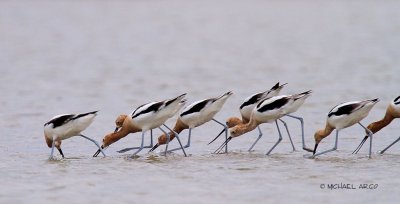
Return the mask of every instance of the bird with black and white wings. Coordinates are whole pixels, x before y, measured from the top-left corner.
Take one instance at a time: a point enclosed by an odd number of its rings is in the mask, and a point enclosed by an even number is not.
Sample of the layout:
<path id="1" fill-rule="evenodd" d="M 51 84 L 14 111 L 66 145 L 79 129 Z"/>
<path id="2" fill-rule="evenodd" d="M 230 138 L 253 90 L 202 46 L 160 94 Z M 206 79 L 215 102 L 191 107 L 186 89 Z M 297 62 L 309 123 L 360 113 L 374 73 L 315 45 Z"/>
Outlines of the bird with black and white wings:
<path id="1" fill-rule="evenodd" d="M 264 99 L 265 100 L 260 101 L 258 105 L 253 109 L 249 122 L 245 124 L 240 124 L 233 127 L 229 129 L 230 133 L 230 137 L 214 152 L 219 153 L 222 148 L 233 138 L 237 137 L 246 133 L 253 130 L 261 124 L 266 123 L 270 123 L 275 122 L 278 130 L 279 135 L 279 139 L 275 144 L 267 153 L 268 156 L 275 147 L 279 144 L 282 139 L 282 137 L 277 121 L 282 117 L 291 113 L 295 111 L 303 104 L 305 99 L 311 94 L 311 91 L 307 91 L 299 94 L 289 95 L 282 95 Z M 252 146 L 253 147 L 258 140 L 258 138 Z"/>
<path id="2" fill-rule="evenodd" d="M 280 85 L 278 81 L 271 89 L 261 92 L 252 95 L 246 98 L 240 106 L 239 109 L 241 116 L 241 118 L 235 117 L 231 117 L 226 120 L 226 127 L 231 128 L 237 125 L 247 123 L 250 119 L 251 114 L 253 110 L 260 101 L 266 98 L 269 98 L 278 95 L 282 89 L 287 83 L 283 84 Z M 221 130 L 221 131 L 213 140 L 208 143 L 209 145 L 219 138 L 219 137 L 225 130 L 225 128 Z M 258 125 L 259 137 L 259 138 L 262 136 L 262 132 Z M 286 125 L 285 123 L 285 127 L 287 127 Z M 248 150 L 251 151 L 251 149 Z"/>
<path id="3" fill-rule="evenodd" d="M 220 111 L 227 100 L 233 93 L 230 91 L 225 93 L 220 96 L 202 100 L 197 101 L 184 108 L 178 118 L 174 128 L 172 129 L 178 134 L 184 130 L 189 128 L 188 141 L 184 148 L 190 147 L 191 131 L 192 129 L 202 125 L 212 120 L 217 123 L 223 126 L 226 132 L 228 128 L 222 123 L 213 118 Z M 159 145 L 166 144 L 167 140 L 166 133 L 158 137 L 158 142 L 150 151 L 155 150 Z M 175 136 L 170 132 L 170 139 L 172 140 Z M 227 137 L 227 131 L 225 136 Z M 178 150 L 174 149 L 170 151 Z"/>
<path id="4" fill-rule="evenodd" d="M 161 126 L 163 126 L 172 131 L 169 127 L 164 124 L 168 119 L 172 117 L 185 105 L 186 101 L 184 98 L 186 95 L 185 93 L 174 98 L 166 100 L 154 102 L 147 103 L 142 105 L 137 108 L 127 117 L 118 117 L 124 119 L 121 128 L 116 127 L 116 132 L 106 135 L 103 141 L 103 146 L 104 148 L 107 141 L 111 141 L 106 145 L 109 146 L 113 142 L 115 142 L 124 137 L 130 133 L 142 131 L 142 136 L 141 145 L 138 147 L 132 147 L 123 149 L 117 152 L 121 153 L 132 150 L 137 149 L 136 153 L 133 153 L 132 157 L 139 153 L 142 149 L 146 148 L 144 145 L 144 136 L 146 131 L 151 130 L 157 128 L 166 133 Z M 175 133 L 184 154 L 186 156 L 184 149 L 177 134 Z M 152 147 L 153 140 L 151 136 L 151 143 L 148 147 Z M 97 156 L 98 152 L 96 152 L 94 156 Z M 168 146 L 167 144 L 166 149 L 167 153 Z"/>
<path id="5" fill-rule="evenodd" d="M 44 132 L 45 140 L 49 148 L 51 148 L 50 159 L 53 159 L 54 147 L 56 147 L 64 159 L 64 155 L 61 148 L 61 141 L 70 138 L 74 136 L 80 136 L 96 144 L 100 148 L 99 144 L 94 140 L 80 133 L 83 131 L 92 123 L 94 119 L 97 114 L 97 110 L 92 112 L 85 113 L 79 114 L 65 114 L 54 116 L 51 120 L 44 124 Z M 101 151 L 104 156 L 106 155 Z"/>
<path id="6" fill-rule="evenodd" d="M 281 84 L 280 86 L 279 82 L 273 86 L 270 90 L 254 94 L 246 98 L 239 108 L 241 115 L 242 119 L 242 123 L 247 123 L 249 120 L 252 112 L 254 108 L 261 100 L 275 96 L 277 96 L 283 88 L 287 83 Z M 230 128 L 234 126 L 229 127 Z"/>
<path id="7" fill-rule="evenodd" d="M 324 154 L 336 150 L 337 146 L 339 131 L 343 129 L 351 126 L 358 123 L 368 134 L 370 138 L 370 142 L 369 157 L 371 157 L 372 145 L 372 132 L 361 124 L 360 121 L 366 117 L 379 100 L 380 99 L 375 99 L 359 101 L 353 101 L 340 104 L 332 108 L 332 109 L 328 114 L 326 124 L 324 129 L 318 130 L 314 135 L 315 143 L 312 159 L 316 156 Z M 333 148 L 319 153 L 316 153 L 317 148 L 322 139 L 330 135 L 331 132 L 336 129 L 336 137 L 335 144 Z"/>

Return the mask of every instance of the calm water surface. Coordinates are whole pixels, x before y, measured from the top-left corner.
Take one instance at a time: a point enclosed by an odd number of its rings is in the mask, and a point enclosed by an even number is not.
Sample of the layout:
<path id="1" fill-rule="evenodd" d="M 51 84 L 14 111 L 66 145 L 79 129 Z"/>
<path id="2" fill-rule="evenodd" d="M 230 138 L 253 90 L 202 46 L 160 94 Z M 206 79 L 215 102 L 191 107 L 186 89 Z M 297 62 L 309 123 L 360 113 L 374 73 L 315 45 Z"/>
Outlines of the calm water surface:
<path id="1" fill-rule="evenodd" d="M 127 113 L 143 103 L 171 98 L 187 91 L 189 102 L 216 96 L 230 90 L 235 93 L 215 118 L 221 121 L 232 115 L 239 116 L 238 107 L 244 98 L 253 93 L 268 89 L 278 81 L 289 83 L 281 93 L 291 94 L 313 89 L 313 94 L 296 114 L 305 118 L 306 145 L 313 147 L 313 133 L 324 126 L 327 112 L 335 105 L 341 102 L 379 97 L 381 101 L 364 121 L 366 125 L 381 118 L 389 100 L 399 95 L 400 69 L 400 3 L 395 1 L 243 1 L 153 1 L 0 1 L 0 8 L 0 115 L 0 182 L 0 203 L 232 203 L 378 203 L 398 203 L 400 193 L 399 189 L 400 145 L 395 146 L 382 156 L 375 153 L 400 136 L 398 121 L 375 135 L 373 147 L 374 155 L 371 160 L 366 157 L 368 148 L 364 147 L 358 155 L 350 155 L 363 136 L 363 131 L 358 125 L 342 131 L 339 142 L 339 150 L 313 160 L 302 158 L 310 153 L 301 151 L 300 127 L 296 120 L 286 118 L 298 151 L 292 152 L 287 135 L 270 157 L 264 155 L 277 139 L 277 132 L 273 124 L 261 125 L 264 135 L 251 154 L 246 151 L 256 137 L 257 132 L 251 132 L 231 142 L 229 155 L 210 154 L 223 142 L 220 138 L 214 145 L 206 145 L 220 131 L 220 126 L 212 122 L 193 130 L 192 145 L 187 151 L 190 156 L 186 158 L 179 152 L 163 157 L 158 152 L 149 154 L 144 150 L 137 159 L 128 159 L 126 154 L 116 153 L 118 149 L 139 145 L 140 134 L 132 134 L 107 149 L 108 158 L 91 158 L 97 147 L 78 137 L 62 142 L 66 160 L 47 161 L 49 151 L 43 140 L 43 124 L 56 114 L 100 110 L 95 122 L 83 133 L 99 141 L 114 128 L 114 120 L 120 113 Z M 327 184 L 352 184 L 356 189 L 344 189 L 328 190 Z M 331 148 L 334 142 L 332 135 L 320 144 L 320 150 Z M 358 189 L 359 184 L 378 184 L 375 190 Z M 181 138 L 186 141 L 187 131 L 183 131 Z M 166 123 L 173 126 L 175 118 Z"/>

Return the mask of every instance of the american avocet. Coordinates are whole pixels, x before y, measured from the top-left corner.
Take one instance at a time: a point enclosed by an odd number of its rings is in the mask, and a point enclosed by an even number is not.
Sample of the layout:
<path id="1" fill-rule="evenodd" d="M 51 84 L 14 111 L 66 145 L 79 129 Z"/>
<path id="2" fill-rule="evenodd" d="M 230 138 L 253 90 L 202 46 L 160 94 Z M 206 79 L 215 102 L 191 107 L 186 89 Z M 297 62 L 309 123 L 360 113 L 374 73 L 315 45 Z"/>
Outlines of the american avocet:
<path id="1" fill-rule="evenodd" d="M 269 155 L 272 151 L 282 140 L 282 136 L 278 125 L 277 120 L 286 115 L 295 111 L 303 104 L 305 99 L 311 94 L 311 90 L 303 93 L 292 95 L 284 95 L 276 96 L 262 100 L 253 110 L 249 122 L 245 124 L 240 124 L 230 129 L 230 137 L 214 152 L 217 153 L 232 139 L 250 131 L 255 129 L 259 125 L 263 123 L 270 123 L 275 122 L 278 130 L 279 135 L 279 139 L 273 146 L 265 155 Z"/>
<path id="2" fill-rule="evenodd" d="M 254 94 L 246 98 L 239 108 L 241 115 L 242 119 L 235 117 L 228 118 L 226 122 L 226 127 L 231 128 L 237 125 L 242 124 L 248 123 L 248 120 L 249 122 L 252 111 L 257 104 L 263 99 L 278 95 L 279 93 L 282 89 L 287 83 L 280 85 L 279 86 L 279 82 L 273 86 L 270 90 Z M 225 127 L 212 141 L 207 144 L 209 144 L 213 143 L 225 130 Z M 262 133 L 261 129 L 257 126 L 259 133 L 259 137 L 261 137 Z"/>
<path id="3" fill-rule="evenodd" d="M 339 131 L 343 129 L 351 126 L 357 123 L 363 128 L 365 129 L 367 133 L 370 137 L 370 142 L 369 157 L 371 157 L 372 143 L 372 137 L 373 133 L 359 122 L 366 117 L 369 113 L 372 108 L 380 99 L 371 99 L 373 100 L 356 101 L 348 102 L 340 104 L 334 107 L 328 114 L 325 128 L 317 131 L 314 136 L 315 140 L 315 145 L 312 158 L 316 156 L 324 154 L 336 150 L 337 148 Z M 317 148 L 322 139 L 330 135 L 330 133 L 336 128 L 336 137 L 335 144 L 333 148 L 316 154 Z"/>
<path id="4" fill-rule="evenodd" d="M 117 152 L 121 153 L 135 149 L 139 149 L 131 155 L 134 156 L 141 151 L 144 147 L 144 136 L 146 131 L 151 130 L 157 128 L 166 133 L 161 127 L 161 125 L 172 131 L 169 127 L 164 124 L 166 120 L 174 116 L 179 109 L 183 107 L 186 102 L 184 98 L 186 95 L 186 93 L 172 99 L 156 102 L 151 102 L 140 106 L 130 114 L 130 117 L 126 117 L 123 121 L 121 128 L 118 130 L 118 124 L 117 127 L 118 132 L 111 133 L 111 135 L 106 135 L 115 139 L 124 137 L 128 134 L 140 130 L 142 133 L 142 138 L 140 147 L 125 148 Z M 178 136 L 174 133 L 177 138 L 183 152 L 186 157 L 186 154 Z M 168 144 L 167 144 L 166 150 L 167 153 Z M 94 156 L 99 153 L 96 152 Z M 169 137 L 167 143 L 169 142 Z"/>
<path id="5" fill-rule="evenodd" d="M 51 150 L 50 158 L 48 159 L 53 159 L 54 147 L 56 147 L 62 156 L 64 159 L 64 155 L 61 149 L 61 141 L 69 138 L 75 136 L 80 136 L 93 142 L 100 148 L 100 145 L 94 140 L 80 133 L 83 131 L 92 123 L 94 119 L 97 114 L 97 111 L 90 112 L 81 114 L 68 114 L 58 115 L 54 117 L 48 122 L 44 124 L 44 134 L 46 142 L 48 146 Z M 101 151 L 104 156 L 106 155 Z"/>
<path id="6" fill-rule="evenodd" d="M 127 115 L 119 115 L 115 121 L 116 125 L 115 131 L 112 133 L 107 134 L 104 138 L 103 138 L 101 147 L 93 156 L 93 157 L 97 157 L 101 150 L 104 150 L 114 143 L 131 133 L 141 132 L 140 131 L 142 130 L 140 128 L 135 126 L 132 121 L 131 119 L 126 119 L 129 118 Z"/>
<path id="7" fill-rule="evenodd" d="M 400 118 L 400 95 L 390 102 L 387 108 L 384 118 L 378 121 L 372 123 L 367 126 L 368 129 L 374 134 L 382 129 L 392 122 L 395 118 Z M 353 153 L 358 153 L 364 143 L 368 137 L 368 135 L 364 137 L 364 138 L 360 144 L 357 148 Z M 397 139 L 384 149 L 378 153 L 382 154 L 388 149 L 400 140 L 400 137 Z"/>
<path id="8" fill-rule="evenodd" d="M 189 128 L 188 139 L 187 144 L 183 147 L 187 149 L 190 145 L 191 137 L 191 130 L 194 128 L 204 124 L 205 123 L 212 120 L 217 123 L 223 126 L 225 131 L 227 131 L 227 127 L 222 123 L 213 118 L 221 109 L 225 103 L 228 98 L 232 95 L 232 92 L 228 92 L 218 97 L 201 100 L 195 102 L 183 109 L 173 129 L 178 134 L 184 130 Z M 168 140 L 166 134 L 162 134 L 158 139 L 158 143 L 149 151 L 152 151 L 158 147 L 159 145 L 166 144 Z M 168 133 L 170 134 L 170 139 L 171 141 L 174 137 L 172 133 Z M 179 148 L 169 150 L 172 151 L 179 149 Z M 226 135 L 227 138 L 227 132 Z"/>

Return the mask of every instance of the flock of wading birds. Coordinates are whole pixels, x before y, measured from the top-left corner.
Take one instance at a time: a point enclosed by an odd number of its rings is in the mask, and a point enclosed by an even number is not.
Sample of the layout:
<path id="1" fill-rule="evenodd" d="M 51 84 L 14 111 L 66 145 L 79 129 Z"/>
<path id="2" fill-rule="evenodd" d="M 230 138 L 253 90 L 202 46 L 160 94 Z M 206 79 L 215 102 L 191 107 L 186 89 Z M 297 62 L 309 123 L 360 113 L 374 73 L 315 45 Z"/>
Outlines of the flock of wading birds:
<path id="1" fill-rule="evenodd" d="M 123 149 L 117 152 L 121 153 L 136 149 L 132 156 L 137 154 L 145 148 L 151 148 L 150 152 L 165 143 L 165 155 L 172 151 L 181 150 L 186 157 L 185 148 L 190 147 L 191 130 L 212 120 L 222 126 L 223 130 L 209 144 L 216 140 L 219 136 L 225 133 L 225 141 L 214 153 L 228 152 L 228 144 L 231 139 L 240 136 L 257 128 L 259 135 L 248 151 L 252 151 L 255 145 L 263 135 L 259 125 L 265 123 L 275 123 L 280 137 L 275 144 L 268 150 L 267 155 L 282 141 L 282 135 L 277 121 L 283 123 L 291 143 L 293 150 L 295 150 L 288 128 L 282 117 L 287 116 L 299 120 L 301 125 L 303 149 L 309 152 L 313 152 L 312 158 L 333 151 L 337 149 L 339 131 L 358 123 L 365 130 L 366 135 L 353 153 L 357 153 L 369 137 L 369 157 L 371 157 L 373 134 L 390 124 L 393 119 L 400 117 L 400 95 L 390 102 L 383 119 L 370 124 L 366 127 L 359 122 L 366 117 L 379 99 L 346 102 L 335 106 L 328 114 L 325 128 L 315 132 L 315 149 L 306 148 L 304 140 L 304 127 L 303 118 L 293 115 L 302 105 L 313 91 L 307 91 L 302 93 L 290 95 L 278 95 L 285 85 L 278 83 L 267 91 L 254 94 L 245 99 L 239 108 L 242 118 L 232 117 L 224 123 L 217 121 L 214 117 L 221 109 L 226 101 L 233 93 L 229 91 L 218 97 L 197 101 L 187 106 L 181 110 L 186 104 L 185 94 L 166 100 L 144 104 L 135 109 L 130 115 L 121 115 L 115 120 L 116 128 L 114 132 L 106 135 L 103 140 L 101 146 L 94 140 L 81 134 L 93 121 L 98 111 L 79 114 L 66 114 L 55 116 L 48 122 L 44 124 L 44 134 L 47 145 L 51 148 L 50 158 L 52 160 L 55 146 L 64 159 L 64 155 L 61 149 L 61 141 L 74 136 L 80 136 L 94 142 L 99 149 L 92 157 L 96 157 L 101 153 L 105 156 L 104 150 L 112 144 L 131 133 L 142 132 L 141 142 L 140 146 Z M 318 144 L 336 128 L 336 140 L 333 148 L 328 150 L 317 153 Z M 175 125 L 172 129 L 164 124 L 167 120 L 175 115 L 179 110 L 180 114 Z M 158 137 L 158 143 L 153 146 L 153 137 L 152 130 L 158 128 L 165 134 Z M 185 129 L 189 130 L 187 144 L 183 146 L 179 135 Z M 180 148 L 168 150 L 168 143 L 175 138 L 179 141 Z M 150 130 L 151 134 L 150 145 L 144 146 L 145 133 Z M 400 140 L 400 137 L 380 152 L 382 154 L 393 145 Z"/>

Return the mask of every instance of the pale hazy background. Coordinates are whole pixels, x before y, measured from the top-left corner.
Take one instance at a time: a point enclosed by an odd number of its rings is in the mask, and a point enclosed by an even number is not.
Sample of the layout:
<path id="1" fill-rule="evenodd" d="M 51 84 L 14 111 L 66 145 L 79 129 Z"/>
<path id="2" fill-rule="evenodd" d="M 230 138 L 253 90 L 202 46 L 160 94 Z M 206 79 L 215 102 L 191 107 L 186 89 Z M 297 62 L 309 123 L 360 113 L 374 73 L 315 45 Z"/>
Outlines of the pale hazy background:
<path id="1" fill-rule="evenodd" d="M 140 144 L 140 134 L 132 134 L 107 149 L 108 158 L 91 158 L 96 149 L 92 143 L 80 138 L 73 138 L 62 143 L 66 159 L 54 162 L 47 162 L 49 151 L 43 140 L 43 124 L 55 115 L 62 113 L 75 113 L 100 110 L 95 122 L 83 133 L 100 141 L 106 133 L 113 131 L 115 118 L 121 113 L 128 113 L 143 103 L 170 98 L 186 92 L 189 102 L 216 96 L 230 90 L 235 93 L 216 117 L 220 122 L 232 115 L 239 116 L 238 106 L 250 94 L 268 89 L 277 82 L 288 83 L 281 94 L 291 94 L 313 89 L 313 94 L 295 115 L 304 117 L 307 145 L 312 148 L 314 131 L 324 126 L 327 113 L 333 106 L 341 102 L 379 97 L 381 101 L 364 121 L 366 125 L 381 118 L 389 101 L 400 94 L 400 1 L 333 1 L 259 0 L 219 1 L 140 0 L 136 1 L 0 1 L 0 184 L 0 203 L 221 203 L 398 203 L 399 197 L 400 143 L 382 156 L 376 155 L 368 160 L 366 147 L 357 155 L 350 155 L 364 135 L 360 127 L 355 126 L 341 132 L 339 150 L 312 160 L 303 158 L 307 153 L 301 150 L 299 122 L 287 118 L 298 151 L 291 153 L 287 135 L 270 157 L 263 156 L 278 138 L 274 124 L 261 125 L 265 135 L 250 154 L 246 152 L 258 133 L 252 132 L 232 141 L 229 155 L 211 155 L 223 139 L 207 147 L 207 143 L 220 131 L 220 126 L 212 122 L 193 130 L 192 145 L 187 151 L 190 155 L 187 159 L 179 152 L 166 158 L 143 151 L 138 159 L 128 161 L 127 154 L 116 153 L 119 149 Z M 400 136 L 398 120 L 374 137 L 374 153 L 382 149 Z M 319 185 L 331 183 L 379 184 L 376 190 L 322 190 Z M 332 136 L 320 144 L 320 150 L 331 148 L 334 141 Z M 187 130 L 180 136 L 185 141 Z M 166 123 L 173 126 L 174 118 Z"/>

